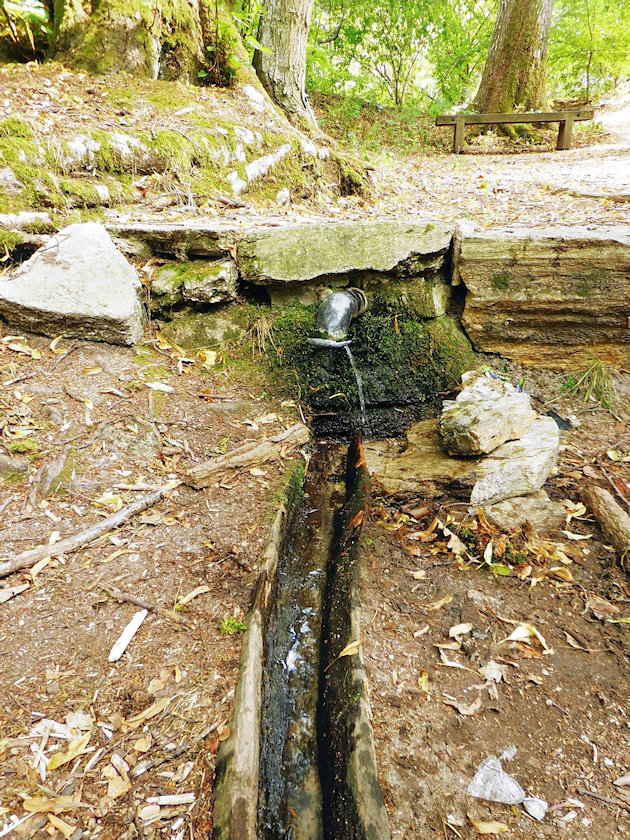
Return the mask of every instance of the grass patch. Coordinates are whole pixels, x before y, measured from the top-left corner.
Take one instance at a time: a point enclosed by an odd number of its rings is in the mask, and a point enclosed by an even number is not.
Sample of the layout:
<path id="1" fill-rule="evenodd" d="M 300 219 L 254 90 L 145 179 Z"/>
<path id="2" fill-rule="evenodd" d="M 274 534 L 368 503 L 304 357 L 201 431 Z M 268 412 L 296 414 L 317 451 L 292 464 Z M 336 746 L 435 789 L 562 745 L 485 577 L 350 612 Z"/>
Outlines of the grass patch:
<path id="1" fill-rule="evenodd" d="M 613 372 L 606 364 L 597 358 L 593 357 L 587 368 L 567 376 L 562 387 L 562 394 L 545 404 L 548 405 L 556 402 L 564 395 L 580 396 L 585 404 L 590 401 L 597 402 L 613 416 L 618 420 L 622 419 L 619 414 L 621 408 L 630 408 L 619 396 L 616 389 Z"/>
<path id="2" fill-rule="evenodd" d="M 220 628 L 221 635 L 231 636 L 246 630 L 246 625 L 244 622 L 237 619 L 232 616 L 224 616 L 221 621 Z"/>

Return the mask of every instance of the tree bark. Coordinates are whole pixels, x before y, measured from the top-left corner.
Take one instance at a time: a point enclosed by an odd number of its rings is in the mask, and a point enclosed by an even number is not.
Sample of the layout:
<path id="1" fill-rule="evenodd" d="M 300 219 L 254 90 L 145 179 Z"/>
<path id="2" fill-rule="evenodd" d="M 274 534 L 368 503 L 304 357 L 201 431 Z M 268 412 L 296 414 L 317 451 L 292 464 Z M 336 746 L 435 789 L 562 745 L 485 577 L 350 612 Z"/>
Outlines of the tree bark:
<path id="1" fill-rule="evenodd" d="M 490 47 L 481 82 L 473 104 L 475 110 L 482 113 L 510 113 L 521 108 L 525 110 L 539 110 L 544 107 L 546 98 L 546 69 L 549 33 L 553 0 L 501 0 Z"/>
<path id="2" fill-rule="evenodd" d="M 267 51 L 255 50 L 253 64 L 260 80 L 270 96 L 287 114 L 297 124 L 308 128 L 316 126 L 316 119 L 305 92 L 306 58 L 307 40 L 314 0 L 267 0 L 258 31 L 258 41 Z"/>
<path id="3" fill-rule="evenodd" d="M 152 0 L 148 3 L 143 0 L 54 0 L 53 35 L 51 41 L 51 56 L 69 65 L 83 68 L 96 73 L 116 73 L 125 71 L 133 75 L 164 79 L 186 78 L 194 82 L 205 58 L 204 42 L 211 42 L 211 34 L 204 31 L 203 23 L 210 17 L 204 7 L 210 0 Z"/>

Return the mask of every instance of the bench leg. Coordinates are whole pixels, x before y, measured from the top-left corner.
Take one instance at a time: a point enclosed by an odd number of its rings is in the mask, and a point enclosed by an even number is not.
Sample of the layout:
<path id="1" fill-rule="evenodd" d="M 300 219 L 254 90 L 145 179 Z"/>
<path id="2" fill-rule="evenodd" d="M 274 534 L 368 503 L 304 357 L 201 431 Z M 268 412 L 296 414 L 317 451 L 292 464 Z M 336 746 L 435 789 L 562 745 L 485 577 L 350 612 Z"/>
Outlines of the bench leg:
<path id="1" fill-rule="evenodd" d="M 573 117 L 572 117 L 560 122 L 556 150 L 565 150 L 571 148 L 572 137 L 572 133 L 574 121 Z"/>
<path id="2" fill-rule="evenodd" d="M 464 139 L 464 132 L 465 126 L 464 119 L 457 117 L 456 120 L 454 132 L 453 153 L 460 153 L 463 151 Z"/>

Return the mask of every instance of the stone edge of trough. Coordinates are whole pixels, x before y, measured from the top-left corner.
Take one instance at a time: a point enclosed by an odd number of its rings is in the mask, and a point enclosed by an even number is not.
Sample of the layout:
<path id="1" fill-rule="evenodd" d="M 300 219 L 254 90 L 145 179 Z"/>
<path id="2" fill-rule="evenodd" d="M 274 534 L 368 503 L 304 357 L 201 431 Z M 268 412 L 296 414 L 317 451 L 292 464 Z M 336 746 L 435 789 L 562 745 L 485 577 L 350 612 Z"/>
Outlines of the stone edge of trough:
<path id="1" fill-rule="evenodd" d="M 370 702 L 369 683 L 360 647 L 357 654 L 341 657 L 338 652 L 349 643 L 361 640 L 361 602 L 360 598 L 361 558 L 359 540 L 369 505 L 371 480 L 360 439 L 356 438 L 354 444 L 349 447 L 347 480 L 352 489 L 342 512 L 342 531 L 338 548 L 335 579 L 328 582 L 328 648 L 325 655 L 328 678 L 324 690 L 325 711 L 330 727 L 330 772 L 336 783 L 347 795 L 347 801 L 339 801 L 337 813 L 332 812 L 333 831 L 353 821 L 357 829 L 356 837 L 366 840 L 390 840 L 391 834 L 388 816 L 379 781 Z"/>
<path id="2" fill-rule="evenodd" d="M 219 747 L 216 768 L 216 777 L 212 840 L 256 840 L 259 780 L 262 666 L 263 660 L 263 613 L 269 597 L 282 545 L 288 511 L 296 501 L 288 491 L 288 501 L 281 502 L 269 531 L 261 557 L 262 569 L 257 580 L 253 602 L 247 617 L 239 668 L 239 674 L 230 724 L 230 735 Z"/>

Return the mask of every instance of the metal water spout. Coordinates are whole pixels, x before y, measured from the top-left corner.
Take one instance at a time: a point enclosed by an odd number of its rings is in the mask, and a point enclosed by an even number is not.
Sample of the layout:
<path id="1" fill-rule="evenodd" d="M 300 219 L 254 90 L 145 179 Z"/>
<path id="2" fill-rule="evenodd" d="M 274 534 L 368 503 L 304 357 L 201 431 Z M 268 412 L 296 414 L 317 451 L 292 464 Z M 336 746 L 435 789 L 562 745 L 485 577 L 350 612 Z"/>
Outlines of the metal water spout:
<path id="1" fill-rule="evenodd" d="M 367 299 L 365 293 L 360 289 L 350 287 L 335 291 L 326 296 L 319 307 L 316 322 L 316 335 L 308 339 L 309 343 L 322 347 L 343 347 L 351 344 L 347 337 L 351 321 L 365 312 L 367 308 Z"/>

